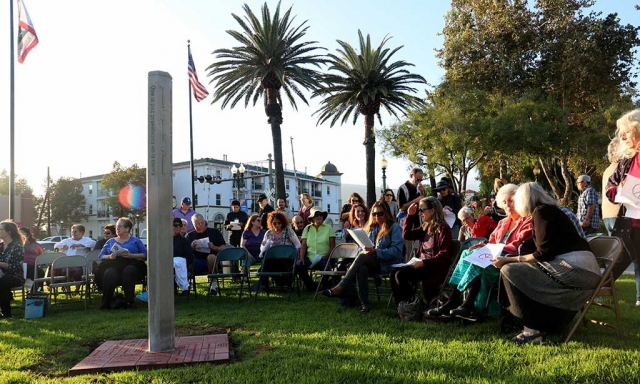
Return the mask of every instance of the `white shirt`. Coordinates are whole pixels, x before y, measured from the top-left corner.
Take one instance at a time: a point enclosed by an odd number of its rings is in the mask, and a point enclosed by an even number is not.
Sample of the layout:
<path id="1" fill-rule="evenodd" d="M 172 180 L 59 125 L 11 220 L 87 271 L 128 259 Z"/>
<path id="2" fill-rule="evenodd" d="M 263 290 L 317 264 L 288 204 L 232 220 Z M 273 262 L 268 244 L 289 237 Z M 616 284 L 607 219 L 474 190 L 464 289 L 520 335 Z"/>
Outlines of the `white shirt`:
<path id="1" fill-rule="evenodd" d="M 87 254 L 95 245 L 96 241 L 95 241 L 88 237 L 84 237 L 79 240 L 75 240 L 70 237 L 59 242 L 55 244 L 54 248 L 58 249 L 63 250 L 65 246 L 68 247 L 66 251 L 63 251 L 69 256 L 79 255 L 83 256 Z M 72 248 L 71 246 L 75 244 L 80 244 L 84 246 L 84 248 Z"/>

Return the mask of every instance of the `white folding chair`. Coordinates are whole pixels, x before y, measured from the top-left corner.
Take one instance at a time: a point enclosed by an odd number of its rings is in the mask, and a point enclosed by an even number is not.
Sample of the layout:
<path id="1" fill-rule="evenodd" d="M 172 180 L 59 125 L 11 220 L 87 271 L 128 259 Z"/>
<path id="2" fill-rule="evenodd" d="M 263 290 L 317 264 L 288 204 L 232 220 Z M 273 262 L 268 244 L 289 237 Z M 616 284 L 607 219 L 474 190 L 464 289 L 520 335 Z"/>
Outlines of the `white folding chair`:
<path id="1" fill-rule="evenodd" d="M 346 270 L 336 270 L 334 266 L 340 261 L 345 261 L 351 259 L 355 259 L 358 254 L 358 245 L 354 243 L 344 243 L 336 245 L 332 251 L 326 264 L 324 270 L 315 270 L 311 273 L 322 278 L 327 277 L 341 277 L 346 274 Z M 318 294 L 321 286 L 321 285 L 319 280 L 316 291 L 314 295 L 314 301 Z"/>
<path id="2" fill-rule="evenodd" d="M 87 304 L 87 298 L 88 294 L 86 281 L 83 279 L 76 281 L 71 281 L 69 276 L 68 269 L 73 268 L 82 267 L 86 272 L 87 264 L 87 259 L 83 256 L 69 256 L 63 255 L 54 260 L 51 267 L 52 270 L 66 269 L 67 271 L 64 276 L 55 277 L 51 275 L 49 282 L 50 293 L 53 294 L 53 303 L 57 304 L 58 289 L 63 288 L 67 290 L 65 295 L 70 296 L 72 293 L 70 289 L 72 287 L 76 287 L 81 300 L 84 302 L 84 307 L 86 310 Z M 64 279 L 59 281 L 59 277 Z"/>

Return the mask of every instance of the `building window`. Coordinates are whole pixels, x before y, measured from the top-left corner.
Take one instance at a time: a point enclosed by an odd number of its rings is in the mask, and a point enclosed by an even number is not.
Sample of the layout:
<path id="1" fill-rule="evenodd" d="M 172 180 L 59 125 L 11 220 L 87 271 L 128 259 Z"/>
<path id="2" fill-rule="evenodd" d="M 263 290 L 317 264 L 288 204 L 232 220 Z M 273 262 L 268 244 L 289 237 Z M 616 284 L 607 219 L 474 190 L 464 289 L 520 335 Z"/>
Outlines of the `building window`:
<path id="1" fill-rule="evenodd" d="M 327 206 L 327 213 L 331 213 L 331 207 L 329 203 Z"/>
<path id="2" fill-rule="evenodd" d="M 88 193 L 89 195 L 93 194 L 93 185 L 89 185 L 88 188 Z"/>
<path id="3" fill-rule="evenodd" d="M 327 186 L 326 193 L 328 195 L 330 195 L 330 186 Z"/>
<path id="4" fill-rule="evenodd" d="M 89 213 L 87 214 L 92 215 L 93 215 L 93 205 L 89 205 Z"/>
<path id="5" fill-rule="evenodd" d="M 216 200 L 215 205 L 220 206 L 221 204 L 221 196 L 220 194 L 216 194 L 215 198 Z"/>
<path id="6" fill-rule="evenodd" d="M 288 178 L 286 181 L 285 179 L 286 189 L 289 190 L 290 188 L 290 184 Z"/>

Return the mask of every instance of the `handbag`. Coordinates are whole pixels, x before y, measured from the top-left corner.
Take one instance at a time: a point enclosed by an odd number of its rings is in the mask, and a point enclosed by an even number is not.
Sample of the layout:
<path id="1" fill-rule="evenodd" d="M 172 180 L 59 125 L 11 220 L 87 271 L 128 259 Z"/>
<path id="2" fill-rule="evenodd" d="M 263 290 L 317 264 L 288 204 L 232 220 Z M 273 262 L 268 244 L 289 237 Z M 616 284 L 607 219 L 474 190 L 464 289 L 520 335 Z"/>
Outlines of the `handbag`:
<path id="1" fill-rule="evenodd" d="M 630 218 L 624 216 L 625 209 L 624 205 L 621 205 L 612 230 L 610 235 L 621 239 L 623 243 L 623 248 L 616 264 L 613 268 L 612 273 L 615 282 L 632 262 L 632 255 L 635 255 L 635 250 L 633 246 L 633 242 L 631 236 L 632 228 L 632 222 Z"/>
<path id="2" fill-rule="evenodd" d="M 398 303 L 398 313 L 400 320 L 405 321 L 420 321 L 422 317 L 422 301 L 418 295 L 414 295 L 411 301 L 402 301 Z"/>

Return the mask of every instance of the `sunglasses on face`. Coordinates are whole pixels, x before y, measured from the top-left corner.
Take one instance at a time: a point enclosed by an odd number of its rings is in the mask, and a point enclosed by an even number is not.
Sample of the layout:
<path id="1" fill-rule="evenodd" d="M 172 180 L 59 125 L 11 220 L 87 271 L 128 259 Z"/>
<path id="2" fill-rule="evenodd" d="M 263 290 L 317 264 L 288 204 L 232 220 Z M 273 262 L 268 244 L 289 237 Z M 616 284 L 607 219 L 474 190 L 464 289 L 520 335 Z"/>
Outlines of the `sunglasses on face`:
<path id="1" fill-rule="evenodd" d="M 434 208 L 420 208 L 419 211 L 421 213 L 425 212 L 425 211 L 433 209 Z"/>
<path id="2" fill-rule="evenodd" d="M 393 197 L 393 195 L 391 194 L 385 194 L 385 197 Z"/>
<path id="3" fill-rule="evenodd" d="M 353 203 L 357 203 L 361 201 L 358 199 L 352 199 L 351 202 Z"/>
<path id="4" fill-rule="evenodd" d="M 180 222 L 180 224 L 175 223 L 174 222 L 173 227 L 177 227 L 175 228 L 179 227 L 182 227 L 183 226 Z"/>
<path id="5" fill-rule="evenodd" d="M 372 212 L 371 215 L 374 217 L 379 217 L 384 216 L 384 212 L 380 211 L 376 212 Z"/>

